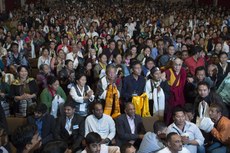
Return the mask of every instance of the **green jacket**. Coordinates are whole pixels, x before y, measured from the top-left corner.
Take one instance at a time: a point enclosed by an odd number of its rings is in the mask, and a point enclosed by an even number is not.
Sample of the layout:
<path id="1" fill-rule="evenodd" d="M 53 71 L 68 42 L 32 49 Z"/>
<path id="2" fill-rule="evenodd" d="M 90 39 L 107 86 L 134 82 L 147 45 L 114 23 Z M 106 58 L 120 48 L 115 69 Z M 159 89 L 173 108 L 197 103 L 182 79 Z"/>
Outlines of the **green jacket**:
<path id="1" fill-rule="evenodd" d="M 52 101 L 54 97 L 53 98 L 48 89 L 48 88 L 45 88 L 40 95 L 40 99 L 41 103 L 47 104 L 46 105 L 48 109 L 49 112 L 50 110 L 52 105 Z M 66 102 L 66 100 L 67 98 L 65 93 L 63 89 L 60 87 L 58 87 L 56 94 L 60 95 Z"/>
<path id="2" fill-rule="evenodd" d="M 230 75 L 228 75 L 222 82 L 220 86 L 219 87 L 216 92 L 222 97 L 224 103 L 226 103 L 226 104 L 230 105 L 230 93 L 229 95 L 230 87 Z"/>

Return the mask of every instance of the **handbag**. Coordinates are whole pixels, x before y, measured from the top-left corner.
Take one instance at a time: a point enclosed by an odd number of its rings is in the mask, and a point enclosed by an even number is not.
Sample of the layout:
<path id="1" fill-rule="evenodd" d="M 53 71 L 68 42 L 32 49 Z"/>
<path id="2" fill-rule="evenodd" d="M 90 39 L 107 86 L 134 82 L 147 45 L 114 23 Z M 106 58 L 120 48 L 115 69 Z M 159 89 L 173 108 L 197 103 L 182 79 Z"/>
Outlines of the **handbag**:
<path id="1" fill-rule="evenodd" d="M 53 99 L 52 102 L 51 110 L 50 114 L 53 116 L 55 117 L 53 118 L 57 118 L 59 112 L 61 115 L 63 112 L 63 105 L 65 101 L 60 95 L 56 94 Z"/>

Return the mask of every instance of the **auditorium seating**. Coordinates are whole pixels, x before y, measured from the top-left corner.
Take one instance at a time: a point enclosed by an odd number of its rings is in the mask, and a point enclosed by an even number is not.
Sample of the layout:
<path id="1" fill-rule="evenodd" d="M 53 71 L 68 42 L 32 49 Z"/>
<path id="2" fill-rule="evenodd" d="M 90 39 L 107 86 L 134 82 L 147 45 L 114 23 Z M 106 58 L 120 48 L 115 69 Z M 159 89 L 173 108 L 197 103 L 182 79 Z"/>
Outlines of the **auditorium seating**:
<path id="1" fill-rule="evenodd" d="M 11 135 L 16 128 L 25 124 L 26 124 L 26 118 L 14 117 L 8 117 L 7 120 L 7 122 L 9 130 L 9 135 Z M 151 131 L 153 131 L 153 123 L 159 118 L 155 117 L 144 117 L 146 118 L 141 118 L 143 119 L 143 123 L 146 130 L 146 132 Z M 16 153 L 16 151 L 15 147 L 11 144 L 10 144 L 11 146 L 12 151 L 11 149 L 11 151 L 12 153 Z"/>

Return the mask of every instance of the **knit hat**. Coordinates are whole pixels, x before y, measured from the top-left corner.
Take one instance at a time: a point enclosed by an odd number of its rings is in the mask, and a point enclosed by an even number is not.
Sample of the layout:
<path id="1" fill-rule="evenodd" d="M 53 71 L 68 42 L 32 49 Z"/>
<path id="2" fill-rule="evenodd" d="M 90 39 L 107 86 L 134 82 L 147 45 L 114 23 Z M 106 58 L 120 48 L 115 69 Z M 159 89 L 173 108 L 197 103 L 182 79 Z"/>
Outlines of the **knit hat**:
<path id="1" fill-rule="evenodd" d="M 153 74 L 157 71 L 160 71 L 160 68 L 158 67 L 153 67 L 151 70 L 151 74 Z"/>

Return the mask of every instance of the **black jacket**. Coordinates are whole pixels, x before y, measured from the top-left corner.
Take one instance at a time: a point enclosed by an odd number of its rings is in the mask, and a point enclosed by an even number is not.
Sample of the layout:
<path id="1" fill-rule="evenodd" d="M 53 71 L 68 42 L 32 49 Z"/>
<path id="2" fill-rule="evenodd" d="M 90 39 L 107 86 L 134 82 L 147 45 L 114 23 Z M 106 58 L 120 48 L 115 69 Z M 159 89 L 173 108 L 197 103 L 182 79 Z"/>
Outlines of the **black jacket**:
<path id="1" fill-rule="evenodd" d="M 217 84 L 216 82 L 217 88 L 218 88 L 224 79 L 228 74 L 230 71 L 230 64 L 228 64 L 226 70 L 224 74 L 223 69 L 220 64 L 217 64 L 218 71 L 217 78 Z"/>
<path id="2" fill-rule="evenodd" d="M 42 144 L 45 144 L 50 141 L 54 139 L 55 124 L 55 120 L 53 116 L 47 113 L 48 114 L 46 114 L 41 118 L 42 120 L 42 134 L 41 136 L 42 140 Z M 35 120 L 34 116 L 29 116 L 27 119 L 28 124 L 36 124 L 36 120 Z"/>
<path id="3" fill-rule="evenodd" d="M 116 126 L 116 134 L 117 132 L 116 138 L 116 142 L 118 146 L 120 146 L 126 142 L 130 141 L 131 140 L 136 141 L 138 139 L 138 135 L 141 134 L 145 134 L 146 131 L 145 130 L 142 120 L 141 116 L 137 115 L 136 114 L 134 119 L 135 127 L 135 131 L 133 135 L 131 132 L 131 131 L 128 120 L 126 114 L 123 114 L 117 118 L 115 122 Z"/>
<path id="4" fill-rule="evenodd" d="M 223 109 L 223 113 L 222 114 L 227 117 L 228 117 L 229 113 L 220 95 L 213 91 L 211 91 L 207 97 L 203 98 L 198 95 L 195 100 L 194 104 L 195 108 L 195 117 L 197 117 L 198 113 L 198 107 L 200 102 L 204 100 L 204 101 L 208 103 L 209 107 L 212 103 L 220 103 L 222 105 Z"/>
<path id="5" fill-rule="evenodd" d="M 84 118 L 76 114 L 75 114 L 72 120 L 71 125 L 72 134 L 70 136 L 67 130 L 65 128 L 66 120 L 66 116 L 62 116 L 58 118 L 55 131 L 55 139 L 60 139 L 66 141 L 69 145 L 74 150 L 82 145 L 81 144 L 81 143 L 84 138 L 85 132 L 85 123 Z"/>

